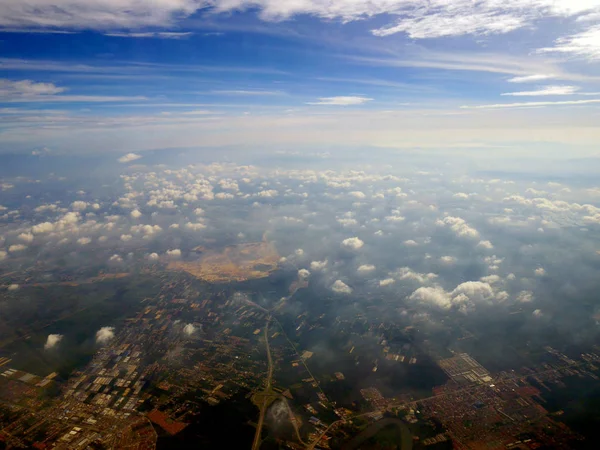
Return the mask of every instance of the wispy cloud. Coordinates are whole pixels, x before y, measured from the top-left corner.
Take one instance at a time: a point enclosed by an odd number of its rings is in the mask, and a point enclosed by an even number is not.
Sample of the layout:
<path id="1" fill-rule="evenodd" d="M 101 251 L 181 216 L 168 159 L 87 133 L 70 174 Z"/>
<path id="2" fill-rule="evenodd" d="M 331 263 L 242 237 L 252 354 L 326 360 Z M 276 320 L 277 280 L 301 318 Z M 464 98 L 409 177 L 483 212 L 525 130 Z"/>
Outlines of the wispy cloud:
<path id="1" fill-rule="evenodd" d="M 365 97 L 357 96 L 337 96 L 335 97 L 324 97 L 315 102 L 307 102 L 307 104 L 312 105 L 317 105 L 340 106 L 345 106 L 360 105 L 368 102 L 374 99 Z"/>
<path id="2" fill-rule="evenodd" d="M 107 33 L 104 35 L 111 37 L 136 38 L 149 38 L 172 39 L 182 39 L 187 38 L 193 35 L 193 32 L 135 32 L 127 33 L 113 32 L 111 33 Z"/>
<path id="3" fill-rule="evenodd" d="M 499 104 L 481 105 L 467 106 L 469 105 L 461 106 L 462 109 L 496 109 L 519 108 L 554 106 L 577 105 L 595 104 L 600 103 L 600 99 L 592 99 L 590 100 L 581 100 L 559 101 L 529 102 Z"/>
<path id="4" fill-rule="evenodd" d="M 285 95 L 286 93 L 282 91 L 256 90 L 251 90 L 245 89 L 247 90 L 213 90 L 209 92 L 212 94 L 224 95 L 228 95 L 237 96 L 235 95 L 244 96 L 276 96 Z"/>
<path id="5" fill-rule="evenodd" d="M 504 96 L 551 96 L 568 95 L 572 95 L 576 93 L 579 89 L 579 87 L 573 86 L 563 86 L 558 85 L 554 86 L 546 86 L 537 90 L 531 91 L 526 91 L 503 93 L 500 95 Z"/>
<path id="6" fill-rule="evenodd" d="M 561 53 L 590 60 L 600 60 L 600 25 L 596 26 L 576 34 L 558 39 L 553 47 L 548 47 L 537 50 L 541 53 Z"/>
<path id="7" fill-rule="evenodd" d="M 511 83 L 525 83 L 541 81 L 550 79 L 555 78 L 555 76 L 550 74 L 534 74 L 532 75 L 520 76 L 509 79 L 507 81 Z"/>

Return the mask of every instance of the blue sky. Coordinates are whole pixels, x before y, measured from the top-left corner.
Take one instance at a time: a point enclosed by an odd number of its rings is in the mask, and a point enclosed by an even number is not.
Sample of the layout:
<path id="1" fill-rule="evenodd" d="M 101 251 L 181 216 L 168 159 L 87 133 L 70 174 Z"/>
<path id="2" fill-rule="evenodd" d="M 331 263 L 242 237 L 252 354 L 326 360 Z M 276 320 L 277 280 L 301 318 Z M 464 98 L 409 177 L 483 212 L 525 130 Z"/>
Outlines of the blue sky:
<path id="1" fill-rule="evenodd" d="M 0 153 L 49 151 L 58 153 L 150 150 L 170 147 L 261 146 L 272 148 L 312 145 L 334 146 L 361 145 L 406 148 L 501 148 L 521 146 L 565 145 L 589 154 L 600 139 L 600 0 L 428 0 L 253 0 L 4 0 L 0 6 Z"/>

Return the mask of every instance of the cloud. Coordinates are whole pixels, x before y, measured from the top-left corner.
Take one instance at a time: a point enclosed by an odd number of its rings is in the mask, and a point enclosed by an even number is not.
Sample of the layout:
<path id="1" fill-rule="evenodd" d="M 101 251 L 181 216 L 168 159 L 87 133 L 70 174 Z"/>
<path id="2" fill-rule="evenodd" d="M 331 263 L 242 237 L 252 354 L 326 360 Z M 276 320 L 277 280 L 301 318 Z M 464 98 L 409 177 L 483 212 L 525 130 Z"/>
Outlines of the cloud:
<path id="1" fill-rule="evenodd" d="M 187 38 L 195 34 L 191 32 L 140 32 L 124 33 L 114 32 L 112 33 L 107 33 L 104 35 L 111 37 L 136 38 L 150 38 L 173 39 L 182 39 Z"/>
<path id="2" fill-rule="evenodd" d="M 353 238 L 348 238 L 342 241 L 342 247 L 349 249 L 356 250 L 357 250 L 363 247 L 364 243 L 362 240 L 357 237 L 351 237 Z"/>
<path id="3" fill-rule="evenodd" d="M 419 245 L 415 240 L 407 240 L 403 242 L 405 246 L 411 247 L 415 247 Z"/>
<path id="4" fill-rule="evenodd" d="M 34 238 L 33 234 L 29 233 L 22 233 L 18 235 L 18 239 L 27 243 L 31 243 L 34 239 Z"/>
<path id="5" fill-rule="evenodd" d="M 18 290 L 20 286 L 18 285 L 20 284 L 10 284 L 7 289 L 9 290 L 7 291 L 13 291 Z"/>
<path id="6" fill-rule="evenodd" d="M 310 269 L 314 271 L 317 271 L 325 269 L 328 263 L 327 259 L 323 261 L 312 261 L 310 264 Z"/>
<path id="7" fill-rule="evenodd" d="M 88 203 L 84 201 L 76 201 L 71 204 L 71 208 L 76 211 L 81 211 L 85 210 L 88 206 Z"/>
<path id="8" fill-rule="evenodd" d="M 131 217 L 136 218 L 136 219 L 142 216 L 142 214 L 139 210 L 135 209 L 130 213 Z"/>
<path id="9" fill-rule="evenodd" d="M 5 79 L 0 79 L 0 99 L 19 99 L 36 98 L 58 94 L 65 91 L 67 89 L 58 87 L 51 83 L 40 83 L 29 80 L 13 81 Z M 2 7 L 0 5 L 0 16 Z"/>
<path id="10" fill-rule="evenodd" d="M 114 327 L 102 327 L 101 329 L 97 331 L 96 336 L 96 342 L 100 344 L 104 344 L 108 342 L 114 338 Z"/>
<path id="11" fill-rule="evenodd" d="M 524 108 L 552 106 L 572 106 L 590 104 L 600 103 L 600 99 L 591 99 L 589 100 L 579 100 L 557 101 L 528 102 L 481 105 L 472 106 L 464 105 L 459 108 L 463 109 L 493 109 L 516 108 Z"/>
<path id="12" fill-rule="evenodd" d="M 440 257 L 440 262 L 450 265 L 455 263 L 457 260 L 457 258 L 452 256 L 444 256 Z"/>
<path id="13" fill-rule="evenodd" d="M 340 280 L 336 280 L 331 287 L 331 291 L 332 290 L 337 293 L 346 294 L 351 294 L 353 290 L 346 284 L 342 281 Z"/>
<path id="14" fill-rule="evenodd" d="M 533 301 L 534 299 L 534 295 L 532 291 L 522 291 L 518 293 L 517 298 L 516 298 L 518 302 L 523 303 L 528 303 Z"/>
<path id="15" fill-rule="evenodd" d="M 534 272 L 536 276 L 537 276 L 541 277 L 546 275 L 546 270 L 542 267 L 538 267 L 540 268 L 536 268 Z"/>
<path id="16" fill-rule="evenodd" d="M 192 324 L 186 324 L 183 329 L 183 332 L 188 336 L 190 336 L 194 334 L 196 330 L 196 327 Z"/>
<path id="17" fill-rule="evenodd" d="M 80 237 L 82 238 L 78 238 L 76 242 L 80 245 L 87 245 L 92 242 L 92 239 L 88 237 Z"/>
<path id="18" fill-rule="evenodd" d="M 421 287 L 414 291 L 409 298 L 412 301 L 434 306 L 443 309 L 449 309 L 452 305 L 450 294 L 437 285 L 436 287 Z"/>
<path id="19" fill-rule="evenodd" d="M 576 57 L 580 57 L 589 60 L 596 60 L 600 59 L 600 24 L 581 32 L 570 36 L 560 38 L 556 41 L 554 46 L 543 48 L 537 51 L 543 53 L 561 53 Z M 592 0 L 588 3 L 597 3 L 593 6 L 597 7 L 599 2 Z"/>
<path id="20" fill-rule="evenodd" d="M 393 284 L 395 283 L 395 279 L 393 278 L 387 278 L 379 281 L 379 286 L 382 287 L 388 286 Z"/>
<path id="21" fill-rule="evenodd" d="M 476 245 L 479 247 L 485 249 L 493 249 L 494 247 L 492 243 L 488 240 L 482 240 Z"/>
<path id="22" fill-rule="evenodd" d="M 376 267 L 374 265 L 370 264 L 365 264 L 358 267 L 357 272 L 362 275 L 371 273 L 375 271 L 376 269 Z"/>
<path id="23" fill-rule="evenodd" d="M 5 251 L 0 251 L 0 261 L 2 261 L 7 258 L 7 252 Z"/>
<path id="24" fill-rule="evenodd" d="M 181 257 L 181 250 L 179 249 L 174 249 L 170 250 L 167 250 L 166 252 L 166 256 L 172 258 L 172 259 L 176 259 Z"/>
<path id="25" fill-rule="evenodd" d="M 532 91 L 511 92 L 507 93 L 502 93 L 501 96 L 549 96 L 568 95 L 572 95 L 576 93 L 579 89 L 579 87 L 573 86 L 561 86 L 558 85 L 554 86 L 546 86 L 540 89 Z"/>
<path id="26" fill-rule="evenodd" d="M 307 280 L 310 276 L 311 275 L 310 271 L 309 271 L 305 269 L 301 269 L 298 271 L 298 275 L 299 279 L 303 280 Z"/>
<path id="27" fill-rule="evenodd" d="M 543 313 L 541 309 L 537 309 L 533 311 L 532 314 L 535 318 L 539 318 L 543 316 Z"/>
<path id="28" fill-rule="evenodd" d="M 117 159 L 121 163 L 128 163 L 139 159 L 143 157 L 142 156 L 134 153 L 129 153 L 125 155 Z"/>
<path id="29" fill-rule="evenodd" d="M 159 255 L 156 253 L 152 253 L 147 256 L 148 260 L 152 261 L 156 261 L 159 260 Z"/>
<path id="30" fill-rule="evenodd" d="M 118 264 L 123 262 L 123 260 L 121 256 L 117 254 L 115 254 L 111 256 L 108 261 L 110 263 L 116 263 Z"/>
<path id="31" fill-rule="evenodd" d="M 63 339 L 63 335 L 57 334 L 49 334 L 47 338 L 46 342 L 43 349 L 48 350 L 53 348 Z"/>
<path id="32" fill-rule="evenodd" d="M 307 102 L 307 104 L 312 105 L 317 105 L 340 106 L 345 106 L 360 105 L 373 100 L 372 98 L 363 97 L 359 96 L 338 96 L 334 97 L 327 97 L 319 98 L 319 101 L 315 102 Z"/>
<path id="33" fill-rule="evenodd" d="M 23 251 L 27 249 L 27 246 L 22 244 L 14 244 L 10 246 L 9 246 L 8 250 L 10 253 L 14 253 Z"/>
<path id="34" fill-rule="evenodd" d="M 546 80 L 549 79 L 555 78 L 555 76 L 550 74 L 532 74 L 534 75 L 519 76 L 508 79 L 507 81 L 511 83 L 526 83 Z"/>
<path id="35" fill-rule="evenodd" d="M 54 230 L 54 224 L 53 224 L 49 222 L 45 222 L 33 226 L 30 231 L 34 234 L 41 234 L 48 233 Z"/>
<path id="36" fill-rule="evenodd" d="M 459 217 L 447 216 L 442 219 L 436 221 L 436 225 L 444 227 L 449 227 L 458 237 L 471 238 L 478 238 L 479 236 L 478 231 L 468 225 L 465 220 Z"/>

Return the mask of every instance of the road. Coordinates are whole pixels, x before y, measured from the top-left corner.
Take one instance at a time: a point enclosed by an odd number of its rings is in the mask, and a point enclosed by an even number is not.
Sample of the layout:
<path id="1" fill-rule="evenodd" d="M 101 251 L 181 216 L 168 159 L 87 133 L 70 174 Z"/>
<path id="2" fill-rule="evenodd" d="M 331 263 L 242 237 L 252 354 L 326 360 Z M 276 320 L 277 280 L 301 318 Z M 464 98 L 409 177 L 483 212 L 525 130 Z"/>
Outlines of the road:
<path id="1" fill-rule="evenodd" d="M 252 450 L 259 450 L 262 440 L 261 438 L 265 415 L 270 399 L 273 395 L 272 390 L 273 363 L 271 355 L 268 332 L 271 316 L 269 316 L 265 327 L 264 334 L 266 348 L 268 361 L 268 372 L 265 389 L 262 394 L 262 401 L 259 407 L 260 411 L 259 421 L 258 422 L 252 447 Z"/>

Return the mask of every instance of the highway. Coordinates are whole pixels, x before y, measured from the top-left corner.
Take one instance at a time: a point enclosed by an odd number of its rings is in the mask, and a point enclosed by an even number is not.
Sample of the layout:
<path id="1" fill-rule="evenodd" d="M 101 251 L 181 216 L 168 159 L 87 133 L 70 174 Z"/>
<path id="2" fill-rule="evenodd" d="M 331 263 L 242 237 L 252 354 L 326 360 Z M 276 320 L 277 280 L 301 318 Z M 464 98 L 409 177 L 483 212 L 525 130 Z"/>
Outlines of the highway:
<path id="1" fill-rule="evenodd" d="M 260 412 L 259 420 L 257 425 L 254 439 L 252 447 L 252 450 L 259 450 L 262 441 L 261 437 L 266 411 L 269 404 L 269 400 L 272 396 L 271 386 L 272 388 L 273 365 L 270 348 L 268 332 L 271 316 L 268 316 L 264 332 L 265 343 L 267 352 L 268 364 L 268 372 L 265 389 L 262 394 L 263 395 L 262 402 L 259 408 Z"/>

